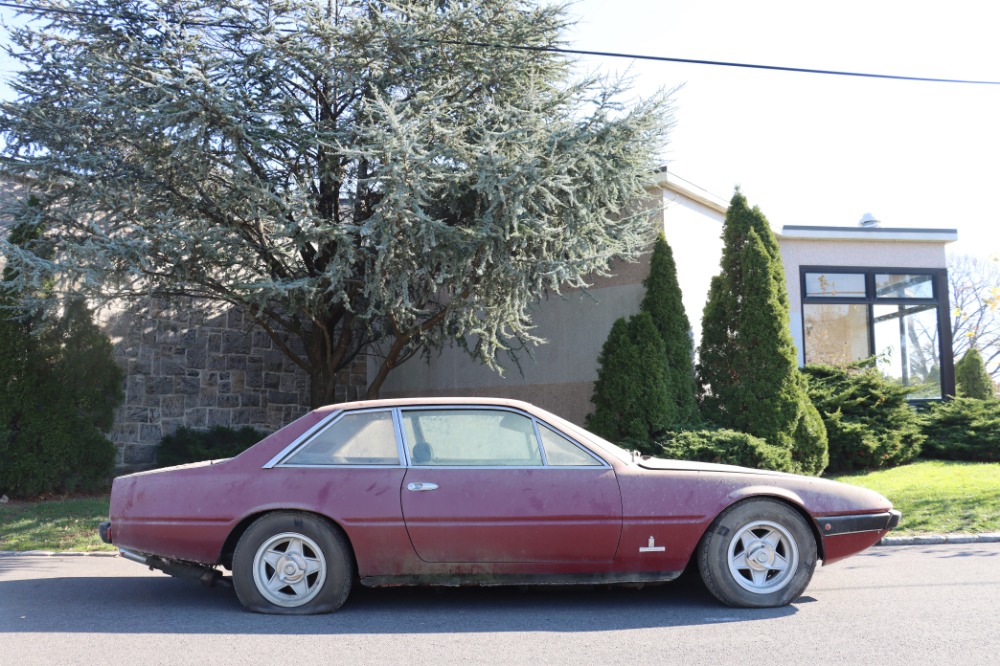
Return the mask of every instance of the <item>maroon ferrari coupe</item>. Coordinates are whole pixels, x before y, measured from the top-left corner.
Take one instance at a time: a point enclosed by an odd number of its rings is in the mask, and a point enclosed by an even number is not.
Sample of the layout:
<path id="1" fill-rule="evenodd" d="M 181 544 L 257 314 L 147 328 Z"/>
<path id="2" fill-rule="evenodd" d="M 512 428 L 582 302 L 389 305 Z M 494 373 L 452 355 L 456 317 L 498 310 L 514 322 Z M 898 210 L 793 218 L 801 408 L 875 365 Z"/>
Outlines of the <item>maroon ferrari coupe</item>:
<path id="1" fill-rule="evenodd" d="M 749 608 L 788 605 L 805 591 L 818 560 L 829 564 L 872 546 L 900 521 L 890 502 L 875 492 L 822 479 L 729 466 L 648 458 L 626 451 L 544 410 L 519 401 L 462 398 L 376 401 L 341 404 L 314 410 L 235 457 L 124 476 L 114 479 L 109 522 L 101 524 L 101 538 L 119 547 L 123 556 L 171 574 L 231 583 L 245 608 L 266 613 L 299 614 L 329 612 L 341 607 L 353 585 L 479 585 L 648 583 L 674 580 L 694 557 L 706 586 L 722 603 Z M 222 575 L 219 566 L 232 571 L 231 579 Z"/>

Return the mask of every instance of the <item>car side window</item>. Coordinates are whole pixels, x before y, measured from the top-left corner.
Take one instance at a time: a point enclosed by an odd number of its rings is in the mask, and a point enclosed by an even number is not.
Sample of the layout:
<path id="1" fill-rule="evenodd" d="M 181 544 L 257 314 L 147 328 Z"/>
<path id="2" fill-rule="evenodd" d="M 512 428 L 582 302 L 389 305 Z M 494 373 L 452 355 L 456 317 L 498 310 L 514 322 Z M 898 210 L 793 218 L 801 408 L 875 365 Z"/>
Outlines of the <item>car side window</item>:
<path id="1" fill-rule="evenodd" d="M 552 466 L 604 466 L 598 459 L 563 436 L 539 422 L 539 431 L 548 464 Z"/>
<path id="2" fill-rule="evenodd" d="M 402 417 L 411 464 L 419 466 L 542 466 L 542 459 L 532 420 L 523 414 L 504 410 L 482 409 L 440 409 L 436 410 L 403 410 Z"/>
<path id="3" fill-rule="evenodd" d="M 399 455 L 391 411 L 372 411 L 345 414 L 328 427 L 311 438 L 308 443 L 281 463 L 285 465 L 400 465 Z"/>

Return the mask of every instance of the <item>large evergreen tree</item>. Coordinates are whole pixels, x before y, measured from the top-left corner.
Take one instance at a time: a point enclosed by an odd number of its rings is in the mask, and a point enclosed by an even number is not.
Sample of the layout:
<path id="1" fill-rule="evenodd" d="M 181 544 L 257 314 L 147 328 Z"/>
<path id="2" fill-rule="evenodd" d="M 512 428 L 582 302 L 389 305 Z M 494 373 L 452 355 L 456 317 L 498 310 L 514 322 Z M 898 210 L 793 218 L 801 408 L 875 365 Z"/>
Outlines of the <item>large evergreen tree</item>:
<path id="1" fill-rule="evenodd" d="M 584 286 L 588 274 L 605 272 L 614 257 L 635 258 L 652 240 L 647 211 L 640 204 L 669 126 L 670 103 L 663 93 L 629 108 L 622 104 L 622 86 L 593 78 L 572 82 L 572 61 L 546 49 L 559 46 L 567 18 L 565 6 L 526 0 L 435 1 L 423 0 L 36 0 L 25 11 L 44 12 L 12 35 L 13 53 L 23 69 L 10 81 L 17 99 L 0 104 L 0 174 L 33 180 L 40 207 L 14 206 L 6 213 L 45 232 L 29 246 L 5 248 L 20 277 L 15 289 L 52 280 L 95 298 L 145 299 L 152 294 L 206 299 L 244 309 L 311 378 L 314 405 L 333 401 L 336 372 L 363 354 L 378 360 L 368 395 L 375 396 L 390 370 L 414 355 L 456 342 L 487 364 L 533 340 L 528 307 L 547 291 Z M 302 339 L 302 355 L 285 343 L 288 335 Z M 470 39 L 519 49 L 468 46 Z"/>
<path id="2" fill-rule="evenodd" d="M 660 234 L 655 243 L 650 263 L 650 274 L 644 282 L 646 292 L 640 307 L 642 311 L 649 313 L 664 343 L 666 368 L 665 377 L 669 399 L 673 406 L 674 422 L 669 425 L 671 430 L 697 420 L 697 411 L 690 323 L 684 309 L 673 253 L 664 235 Z"/>
<path id="3" fill-rule="evenodd" d="M 789 328 L 789 308 L 784 272 L 777 243 L 766 219 L 757 207 L 750 208 L 744 195 L 737 190 L 727 211 L 723 231 L 724 246 L 720 274 L 713 278 L 704 314 L 698 367 L 699 395 L 703 416 L 710 422 L 757 436 L 772 444 L 790 449 L 794 460 L 804 472 L 818 474 L 827 463 L 826 433 L 820 416 L 807 395 L 804 380 L 797 366 L 797 355 Z"/>

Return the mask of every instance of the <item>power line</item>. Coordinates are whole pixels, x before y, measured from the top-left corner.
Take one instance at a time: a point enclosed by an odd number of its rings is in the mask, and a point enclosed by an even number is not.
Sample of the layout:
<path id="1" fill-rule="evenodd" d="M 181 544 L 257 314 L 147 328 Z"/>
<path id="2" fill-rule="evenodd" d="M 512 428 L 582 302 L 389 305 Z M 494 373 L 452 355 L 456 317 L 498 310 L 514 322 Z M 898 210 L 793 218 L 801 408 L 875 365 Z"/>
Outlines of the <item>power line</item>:
<path id="1" fill-rule="evenodd" d="M 831 70 L 698 59 L 693 59 L 604 51 L 599 51 L 541 46 L 529 46 L 460 40 L 433 39 L 422 42 L 503 50 L 514 50 L 649 61 L 762 70 L 796 73 L 921 82 L 979 85 L 1000 85 L 1000 81 L 962 79 L 885 74 L 839 70 Z M 139 14 L 114 14 L 46 7 L 30 4 L 22 4 L 0 0 L 0 6 L 38 14 L 54 13 L 110 19 L 141 19 L 146 17 Z M 226 23 L 163 18 L 166 23 L 206 27 L 235 28 L 239 26 Z"/>
<path id="2" fill-rule="evenodd" d="M 696 59 L 689 59 L 614 52 L 559 48 L 555 47 L 539 47 L 456 40 L 424 40 L 436 43 L 500 49 L 618 58 L 664 62 L 742 68 L 813 74 L 925 82 L 983 85 L 1000 85 L 1000 81 L 959 79 L 911 76 L 817 69 L 720 61 Z"/>

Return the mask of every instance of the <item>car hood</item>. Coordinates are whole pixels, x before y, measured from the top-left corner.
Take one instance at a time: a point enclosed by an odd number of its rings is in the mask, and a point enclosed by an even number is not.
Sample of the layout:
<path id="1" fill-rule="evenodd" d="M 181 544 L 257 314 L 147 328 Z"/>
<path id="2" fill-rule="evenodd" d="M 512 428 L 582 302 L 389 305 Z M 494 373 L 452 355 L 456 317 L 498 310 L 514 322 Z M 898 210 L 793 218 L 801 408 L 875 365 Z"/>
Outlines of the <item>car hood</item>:
<path id="1" fill-rule="evenodd" d="M 655 458 L 644 458 L 636 462 L 641 468 L 653 470 L 669 470 L 703 472 L 732 473 L 748 474 L 752 475 L 786 477 L 796 476 L 788 473 L 757 469 L 732 465 L 691 461 Z"/>

